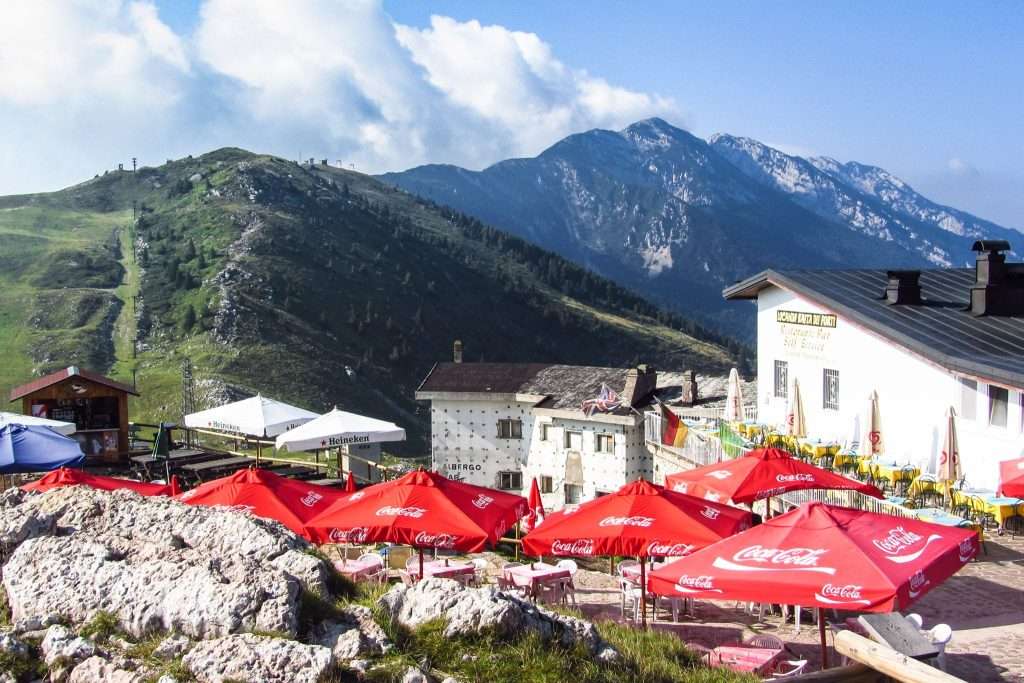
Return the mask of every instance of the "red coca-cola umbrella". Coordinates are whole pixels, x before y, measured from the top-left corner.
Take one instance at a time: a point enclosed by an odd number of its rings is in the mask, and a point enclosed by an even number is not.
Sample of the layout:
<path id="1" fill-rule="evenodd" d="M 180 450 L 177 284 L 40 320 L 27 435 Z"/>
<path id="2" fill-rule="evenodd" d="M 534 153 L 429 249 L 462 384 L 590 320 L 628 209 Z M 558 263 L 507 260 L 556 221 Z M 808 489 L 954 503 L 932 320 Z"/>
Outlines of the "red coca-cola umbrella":
<path id="1" fill-rule="evenodd" d="M 825 489 L 854 490 L 878 498 L 884 497 L 881 491 L 872 485 L 840 475 L 804 462 L 777 448 L 753 449 L 745 456 L 687 471 L 679 472 L 666 476 L 666 488 L 715 501 L 731 501 L 738 504 L 748 504 L 790 491 L 809 489 Z"/>
<path id="2" fill-rule="evenodd" d="M 47 474 L 38 480 L 22 486 L 23 490 L 40 492 L 64 486 L 82 485 L 97 489 L 105 490 L 128 489 L 145 496 L 166 495 L 173 495 L 172 485 L 140 482 L 121 478 L 92 475 L 78 469 L 60 468 Z"/>
<path id="3" fill-rule="evenodd" d="M 313 541 L 324 543 L 358 543 L 391 542 L 419 548 L 421 577 L 424 548 L 454 549 L 464 552 L 477 552 L 489 544 L 495 544 L 507 530 L 527 512 L 527 500 L 520 496 L 452 480 L 434 472 L 417 470 L 394 480 L 367 487 L 338 501 L 305 525 Z"/>
<path id="4" fill-rule="evenodd" d="M 1000 474 L 999 493 L 1004 496 L 1018 498 L 1024 498 L 1024 458 L 1019 458 L 1000 462 Z"/>
<path id="5" fill-rule="evenodd" d="M 538 484 L 536 478 L 533 478 L 528 497 L 528 511 L 522 520 L 522 526 L 526 531 L 530 531 L 540 525 L 545 520 L 545 512 Z"/>
<path id="6" fill-rule="evenodd" d="M 348 493 L 356 492 L 358 489 L 353 473 L 350 471 L 348 473 L 344 490 Z"/>
<path id="7" fill-rule="evenodd" d="M 176 497 L 180 501 L 191 505 L 224 506 L 247 511 L 254 515 L 278 521 L 297 534 L 309 538 L 304 525 L 316 515 L 326 510 L 333 503 L 349 495 L 335 488 L 317 485 L 280 476 L 269 471 L 255 468 L 240 470 L 229 476 L 207 482 Z"/>
<path id="8" fill-rule="evenodd" d="M 978 553 L 978 538 L 974 530 L 938 525 L 917 520 L 810 502 L 742 533 L 723 540 L 651 573 L 647 584 L 652 593 L 663 595 L 789 604 L 810 607 L 875 612 L 902 610 L 955 573 Z M 823 657 L 827 667 L 823 620 L 819 618 Z"/>
<path id="9" fill-rule="evenodd" d="M 675 492 L 643 480 L 625 485 L 614 493 L 550 514 L 541 526 L 523 538 L 524 551 L 532 555 L 616 556 L 625 555 L 644 558 L 682 556 L 748 528 L 751 523 L 751 514 L 740 509 Z M 641 563 L 641 591 L 645 590 L 645 558 Z M 646 626 L 646 607 L 642 599 L 642 622 Z"/>

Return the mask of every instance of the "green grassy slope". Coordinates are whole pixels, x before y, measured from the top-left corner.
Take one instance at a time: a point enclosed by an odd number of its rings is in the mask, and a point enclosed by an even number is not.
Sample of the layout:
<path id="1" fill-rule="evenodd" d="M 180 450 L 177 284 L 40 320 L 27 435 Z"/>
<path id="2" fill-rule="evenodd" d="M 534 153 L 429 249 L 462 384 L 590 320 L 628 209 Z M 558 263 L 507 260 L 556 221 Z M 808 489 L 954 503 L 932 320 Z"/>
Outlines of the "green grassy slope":
<path id="1" fill-rule="evenodd" d="M 463 339 L 469 360 L 562 362 L 619 365 L 642 361 L 663 367 L 723 371 L 735 362 L 739 348 L 554 255 L 446 209 L 430 205 L 360 174 L 327 167 L 308 167 L 231 148 L 132 172 L 111 173 L 54 194 L 0 198 L 0 237 L 11 246 L 0 254 L 0 389 L 25 380 L 29 375 L 76 362 L 129 380 L 135 368 L 144 397 L 135 403 L 138 418 L 176 419 L 179 413 L 180 362 L 187 356 L 196 368 L 201 401 L 257 390 L 319 411 L 334 405 L 398 421 L 410 428 L 409 453 L 422 450 L 426 421 L 411 396 L 434 361 L 450 358 L 452 340 Z M 138 221 L 131 223 L 133 201 L 139 209 Z"/>

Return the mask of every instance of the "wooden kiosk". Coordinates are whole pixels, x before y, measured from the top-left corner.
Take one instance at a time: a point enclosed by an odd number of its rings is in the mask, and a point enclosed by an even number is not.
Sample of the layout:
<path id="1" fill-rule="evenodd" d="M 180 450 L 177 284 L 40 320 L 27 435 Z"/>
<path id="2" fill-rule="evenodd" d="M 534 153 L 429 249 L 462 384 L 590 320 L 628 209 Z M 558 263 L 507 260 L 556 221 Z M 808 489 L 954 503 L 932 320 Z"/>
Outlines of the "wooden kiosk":
<path id="1" fill-rule="evenodd" d="M 11 402 L 22 400 L 22 414 L 75 423 L 77 430 L 71 437 L 78 440 L 87 459 L 115 462 L 123 458 L 129 453 L 128 395 L 140 396 L 135 389 L 97 373 L 71 366 L 12 389 Z"/>

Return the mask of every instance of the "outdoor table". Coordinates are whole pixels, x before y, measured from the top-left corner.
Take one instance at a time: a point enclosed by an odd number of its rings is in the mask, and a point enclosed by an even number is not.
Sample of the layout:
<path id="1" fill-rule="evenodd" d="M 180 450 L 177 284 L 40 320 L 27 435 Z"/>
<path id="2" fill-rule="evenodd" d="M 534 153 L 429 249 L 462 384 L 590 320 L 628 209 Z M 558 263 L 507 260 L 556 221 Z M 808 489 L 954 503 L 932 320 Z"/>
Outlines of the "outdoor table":
<path id="1" fill-rule="evenodd" d="M 212 470 L 230 468 L 237 468 L 252 463 L 256 463 L 253 459 L 243 456 L 232 457 L 203 462 L 183 465 L 181 469 L 194 473 L 204 472 Z"/>
<path id="2" fill-rule="evenodd" d="M 472 563 L 452 562 L 444 560 L 431 560 L 423 563 L 423 572 L 425 577 L 450 578 L 463 583 L 469 578 L 475 575 L 476 567 Z M 415 566 L 409 569 L 409 573 L 415 578 L 419 578 L 419 567 Z"/>
<path id="3" fill-rule="evenodd" d="M 717 657 L 721 665 L 738 672 L 745 672 L 763 675 L 769 674 L 774 668 L 777 661 L 782 655 L 785 650 L 774 648 L 761 648 L 741 646 L 718 646 L 711 651 L 712 655 L 711 660 L 714 664 Z"/>
<path id="4" fill-rule="evenodd" d="M 871 473 L 875 479 L 882 478 L 889 479 L 894 486 L 898 480 L 905 479 L 914 480 L 920 473 L 920 469 L 915 467 L 911 467 L 906 464 L 900 464 L 896 461 L 872 459 L 862 459 L 859 463 L 859 470 L 861 474 L 866 474 Z"/>
<path id="5" fill-rule="evenodd" d="M 838 468 L 842 467 L 848 464 L 858 464 L 858 457 L 857 453 L 840 451 L 834 455 L 834 466 Z"/>
<path id="6" fill-rule="evenodd" d="M 828 455 L 836 455 L 841 445 L 832 441 L 823 441 L 819 439 L 798 439 L 798 441 L 801 451 L 807 453 L 816 460 Z"/>
<path id="7" fill-rule="evenodd" d="M 940 508 L 931 507 L 911 510 L 919 520 L 947 526 L 963 527 L 965 526 L 969 527 L 974 526 L 972 522 L 961 517 L 952 514 Z"/>
<path id="8" fill-rule="evenodd" d="M 334 567 L 337 571 L 353 581 L 365 580 L 370 577 L 377 574 L 384 568 L 381 562 L 378 558 L 371 557 L 360 560 L 345 560 L 334 563 Z"/>
<path id="9" fill-rule="evenodd" d="M 867 633 L 870 638 L 899 652 L 914 659 L 923 660 L 934 658 L 939 654 L 938 648 L 931 643 L 930 639 L 925 638 L 917 626 L 908 620 L 902 614 L 894 613 L 863 614 L 858 618 L 858 622 Z"/>
<path id="10" fill-rule="evenodd" d="M 536 596 L 539 587 L 553 583 L 571 577 L 571 571 L 541 562 L 537 562 L 532 564 L 516 566 L 504 570 L 505 578 L 518 587 L 525 588 L 530 595 Z"/>
<path id="11" fill-rule="evenodd" d="M 959 491 L 961 496 L 980 499 L 985 505 L 986 511 L 992 514 L 1000 526 L 1004 525 L 1005 519 L 1017 514 L 1018 506 L 1024 504 L 1024 500 L 1016 498 L 1000 496 L 994 491 L 989 489 L 963 489 Z"/>

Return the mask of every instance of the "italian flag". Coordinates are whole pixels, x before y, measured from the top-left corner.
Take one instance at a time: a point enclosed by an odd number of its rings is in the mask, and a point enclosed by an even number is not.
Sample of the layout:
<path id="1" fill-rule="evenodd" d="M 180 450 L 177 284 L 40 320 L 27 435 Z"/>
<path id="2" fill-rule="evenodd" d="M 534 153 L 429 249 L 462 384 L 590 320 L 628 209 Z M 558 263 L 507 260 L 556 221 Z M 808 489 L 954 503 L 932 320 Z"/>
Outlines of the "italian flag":
<path id="1" fill-rule="evenodd" d="M 659 404 L 661 412 L 662 422 L 661 444 L 676 447 L 683 447 L 688 433 L 688 428 L 675 413 L 670 410 L 663 404 Z"/>

